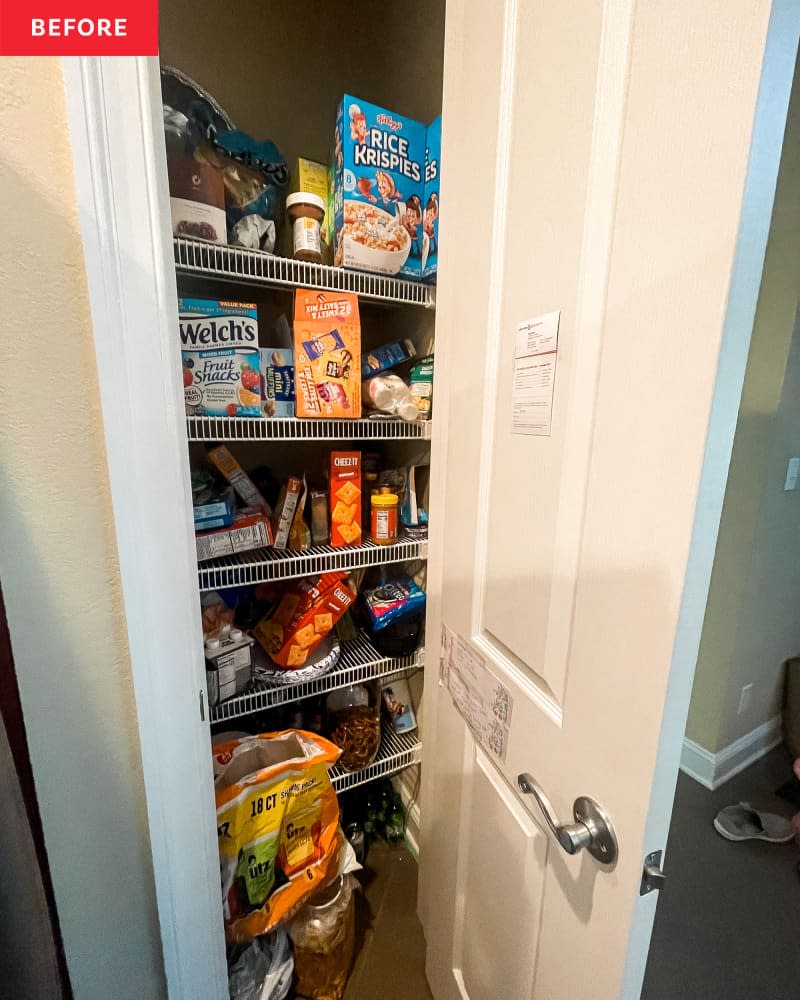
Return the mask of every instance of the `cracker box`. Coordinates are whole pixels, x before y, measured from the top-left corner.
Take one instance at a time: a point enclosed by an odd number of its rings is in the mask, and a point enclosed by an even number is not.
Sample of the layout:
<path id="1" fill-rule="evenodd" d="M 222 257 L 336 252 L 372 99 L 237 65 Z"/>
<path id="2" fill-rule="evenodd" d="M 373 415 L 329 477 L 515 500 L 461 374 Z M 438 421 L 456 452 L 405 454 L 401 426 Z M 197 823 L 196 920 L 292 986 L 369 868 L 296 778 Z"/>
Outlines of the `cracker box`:
<path id="1" fill-rule="evenodd" d="M 228 527 L 196 534 L 197 560 L 201 561 L 268 546 L 272 544 L 272 534 L 269 520 L 261 508 L 244 508 L 236 513 L 233 524 Z"/>
<path id="2" fill-rule="evenodd" d="M 354 269 L 415 279 L 421 278 L 422 234 L 426 129 L 423 124 L 344 94 L 337 112 L 334 142 L 334 219 L 335 235 L 334 264 Z"/>
<path id="3" fill-rule="evenodd" d="M 184 394 L 187 415 L 260 417 L 263 410 L 260 385 L 257 310 L 255 305 L 228 301 L 179 298 L 179 320 L 183 365 Z"/>
<path id="4" fill-rule="evenodd" d="M 330 458 L 330 484 L 329 495 L 331 530 L 331 546 L 342 547 L 360 544 L 362 539 L 361 474 L 361 452 L 332 452 Z"/>
<path id="5" fill-rule="evenodd" d="M 261 508 L 269 515 L 271 511 L 268 503 L 247 474 L 238 463 L 226 445 L 220 445 L 208 451 L 207 457 L 214 469 L 222 475 L 233 488 L 242 501 L 248 506 Z"/>
<path id="6" fill-rule="evenodd" d="M 361 345 L 358 298 L 355 294 L 316 291 L 297 289 L 295 296 L 294 335 L 295 382 L 295 412 L 297 417 L 338 418 L 361 418 Z"/>
<path id="7" fill-rule="evenodd" d="M 430 283 L 435 283 L 436 278 L 438 254 L 439 218 L 440 160 L 441 152 L 441 115 L 427 127 L 426 134 L 425 169 L 425 185 L 422 229 L 423 232 L 421 270 L 423 280 Z"/>

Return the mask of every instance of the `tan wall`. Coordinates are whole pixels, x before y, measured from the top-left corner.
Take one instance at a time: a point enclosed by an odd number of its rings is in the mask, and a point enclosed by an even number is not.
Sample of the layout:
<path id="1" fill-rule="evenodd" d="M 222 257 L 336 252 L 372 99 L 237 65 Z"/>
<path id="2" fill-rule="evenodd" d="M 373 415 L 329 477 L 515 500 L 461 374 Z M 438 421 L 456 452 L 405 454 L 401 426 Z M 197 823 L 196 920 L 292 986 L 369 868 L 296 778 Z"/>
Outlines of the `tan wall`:
<path id="1" fill-rule="evenodd" d="M 800 651 L 800 492 L 783 492 L 788 458 L 800 454 L 800 335 L 796 331 L 800 269 L 800 82 L 796 73 L 765 263 L 734 445 L 687 728 L 687 736 L 710 751 L 719 750 L 779 713 L 783 659 Z M 753 695 L 749 710 L 737 715 L 742 686 L 753 683 Z"/>
<path id="2" fill-rule="evenodd" d="M 75 1000 L 160 998 L 165 992 L 137 728 L 104 445 L 90 315 L 77 216 L 61 69 L 58 59 L 0 59 L 0 203 L 5 235 L 0 244 L 0 310 L 3 334 L 3 363 L 0 369 L 0 570 L 43 825 Z"/>

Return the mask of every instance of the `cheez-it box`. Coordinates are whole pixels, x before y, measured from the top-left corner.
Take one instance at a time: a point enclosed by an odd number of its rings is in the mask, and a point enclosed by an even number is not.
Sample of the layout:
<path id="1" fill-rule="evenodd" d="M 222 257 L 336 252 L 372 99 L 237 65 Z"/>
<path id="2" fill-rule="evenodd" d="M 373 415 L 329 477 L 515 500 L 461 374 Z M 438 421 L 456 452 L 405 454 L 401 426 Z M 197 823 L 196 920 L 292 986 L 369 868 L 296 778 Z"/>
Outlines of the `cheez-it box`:
<path id="1" fill-rule="evenodd" d="M 295 377 L 295 415 L 301 418 L 361 418 L 361 343 L 358 298 L 355 294 L 297 289 L 295 295 L 294 337 Z"/>
<path id="2" fill-rule="evenodd" d="M 332 452 L 330 458 L 330 491 L 329 495 L 331 527 L 331 546 L 342 547 L 360 544 L 362 539 L 361 510 L 361 452 Z"/>

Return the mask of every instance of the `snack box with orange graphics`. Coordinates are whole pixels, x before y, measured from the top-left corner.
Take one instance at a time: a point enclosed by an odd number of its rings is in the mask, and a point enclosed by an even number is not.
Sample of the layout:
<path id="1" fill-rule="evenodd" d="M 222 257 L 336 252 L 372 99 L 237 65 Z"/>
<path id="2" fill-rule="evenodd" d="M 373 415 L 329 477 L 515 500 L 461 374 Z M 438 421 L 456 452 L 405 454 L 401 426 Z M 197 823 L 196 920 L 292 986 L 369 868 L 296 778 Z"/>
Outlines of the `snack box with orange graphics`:
<path id="1" fill-rule="evenodd" d="M 361 418 L 361 336 L 357 294 L 297 289 L 295 295 L 294 328 L 295 378 L 295 413 L 298 418 Z"/>
<path id="2" fill-rule="evenodd" d="M 215 300 L 183 298 L 179 300 L 179 320 L 183 365 L 184 399 L 187 414 L 197 416 L 262 417 L 257 309 L 254 304 Z"/>
<path id="3" fill-rule="evenodd" d="M 361 506 L 362 493 L 361 486 L 361 452 L 332 452 L 330 458 L 330 473 L 329 494 L 331 529 L 331 546 L 342 547 L 360 544 L 362 539 Z"/>
<path id="4" fill-rule="evenodd" d="M 263 620 L 253 629 L 253 634 L 275 663 L 287 669 L 298 669 L 305 664 L 309 654 L 333 628 L 353 602 L 355 595 L 344 582 L 345 573 L 331 572 L 320 576 L 297 580 L 289 586 L 272 616 Z"/>

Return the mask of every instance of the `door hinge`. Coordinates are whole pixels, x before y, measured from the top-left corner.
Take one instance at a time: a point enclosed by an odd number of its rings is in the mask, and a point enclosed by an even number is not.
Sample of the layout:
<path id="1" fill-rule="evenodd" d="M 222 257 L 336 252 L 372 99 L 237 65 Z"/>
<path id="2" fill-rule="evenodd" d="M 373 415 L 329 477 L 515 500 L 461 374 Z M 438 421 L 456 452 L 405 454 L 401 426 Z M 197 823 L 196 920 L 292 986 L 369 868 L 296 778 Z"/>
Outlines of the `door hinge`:
<path id="1" fill-rule="evenodd" d="M 200 689 L 199 695 L 199 699 L 200 715 L 201 721 L 205 722 L 204 697 L 204 692 Z"/>
<path id="2" fill-rule="evenodd" d="M 664 887 L 666 880 L 666 876 L 661 868 L 661 861 L 663 852 L 661 850 L 650 853 L 645 857 L 640 888 L 640 895 L 644 895 L 656 890 L 660 890 Z"/>

